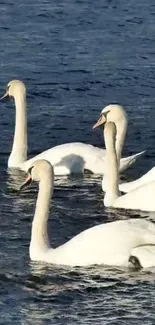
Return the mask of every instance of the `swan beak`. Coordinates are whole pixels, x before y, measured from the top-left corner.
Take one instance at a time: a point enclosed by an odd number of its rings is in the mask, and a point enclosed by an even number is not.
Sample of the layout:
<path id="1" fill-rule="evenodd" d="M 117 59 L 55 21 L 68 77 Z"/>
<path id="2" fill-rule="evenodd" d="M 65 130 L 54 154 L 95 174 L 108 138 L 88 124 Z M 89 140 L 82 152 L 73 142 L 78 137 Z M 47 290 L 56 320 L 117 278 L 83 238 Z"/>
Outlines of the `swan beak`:
<path id="1" fill-rule="evenodd" d="M 9 91 L 7 90 L 6 92 L 0 99 L 1 100 L 9 96 Z"/>
<path id="2" fill-rule="evenodd" d="M 32 180 L 31 174 L 30 176 L 29 174 L 25 181 L 21 186 L 19 190 L 21 191 L 22 189 L 26 187 L 30 184 L 31 184 Z"/>
<path id="3" fill-rule="evenodd" d="M 104 114 L 102 114 L 97 122 L 94 124 L 93 129 L 94 129 L 100 126 L 101 125 L 102 125 L 106 122 L 106 118 Z"/>

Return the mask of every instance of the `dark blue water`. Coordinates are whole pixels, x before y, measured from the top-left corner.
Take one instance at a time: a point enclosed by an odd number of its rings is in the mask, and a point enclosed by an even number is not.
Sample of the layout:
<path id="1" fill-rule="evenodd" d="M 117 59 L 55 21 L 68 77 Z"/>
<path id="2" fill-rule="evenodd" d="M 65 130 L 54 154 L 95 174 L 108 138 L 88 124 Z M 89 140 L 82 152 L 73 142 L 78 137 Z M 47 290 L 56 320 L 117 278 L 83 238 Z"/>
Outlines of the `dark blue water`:
<path id="1" fill-rule="evenodd" d="M 13 79 L 20 79 L 26 83 L 28 94 L 28 119 L 29 155 L 33 155 L 55 145 L 67 142 L 82 141 L 103 147 L 102 130 L 92 131 L 92 127 L 103 107 L 107 104 L 117 102 L 125 106 L 129 116 L 129 128 L 124 151 L 125 155 L 147 149 L 147 154 L 131 169 L 125 175 L 126 180 L 139 176 L 155 164 L 155 55 L 155 4 L 153 0 L 129 0 L 125 2 L 117 0 L 69 0 L 17 1 L 7 0 L 0 3 L 0 93 L 3 94 L 7 83 Z M 35 185 L 28 190 L 20 194 L 16 191 L 25 177 L 21 172 L 7 173 L 7 160 L 11 149 L 14 126 L 14 102 L 8 101 L 0 103 L 0 229 L 0 324 L 22 324 L 26 325 L 59 324 L 154 324 L 155 288 L 155 275 L 153 270 L 137 272 L 99 267 L 73 269 L 30 263 L 28 252 L 31 224 L 37 192 Z M 135 216 L 134 212 L 130 213 L 104 209 L 100 177 L 89 175 L 82 177 L 57 178 L 53 200 L 52 215 L 49 221 L 49 228 L 52 246 L 57 246 L 86 228 L 104 222 Z"/>

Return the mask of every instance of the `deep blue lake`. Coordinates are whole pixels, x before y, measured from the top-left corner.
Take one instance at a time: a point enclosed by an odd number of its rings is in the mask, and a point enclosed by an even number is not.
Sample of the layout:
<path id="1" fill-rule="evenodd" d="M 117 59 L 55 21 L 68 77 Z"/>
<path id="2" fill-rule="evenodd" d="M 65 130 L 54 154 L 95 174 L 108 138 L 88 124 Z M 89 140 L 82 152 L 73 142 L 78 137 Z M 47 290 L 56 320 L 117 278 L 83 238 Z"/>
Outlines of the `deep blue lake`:
<path id="1" fill-rule="evenodd" d="M 155 165 L 155 2 L 151 0 L 145 1 L 93 0 L 36 0 L 19 1 L 5 0 L 0 5 L 0 96 L 4 93 L 7 83 L 13 79 L 19 79 L 25 82 L 27 89 L 29 157 L 53 146 L 68 142 L 79 141 L 104 147 L 102 130 L 93 131 L 92 126 L 96 121 L 103 107 L 111 103 L 118 103 L 125 106 L 129 119 L 128 132 L 124 149 L 124 156 L 147 149 L 146 155 L 123 175 L 128 180 L 138 177 Z M 18 193 L 17 189 L 26 175 L 18 171 L 11 173 L 7 170 L 7 162 L 12 145 L 15 119 L 14 101 L 9 100 L 0 102 L 0 260 L 0 324 L 19 325 L 67 324 L 71 325 L 100 324 L 116 325 L 123 324 L 154 324 L 155 310 L 155 270 L 132 272 L 127 270 L 103 267 L 79 268 L 67 268 L 30 262 L 28 251 L 29 247 L 31 226 L 38 186 L 34 185 L 24 192 Z M 52 213 L 49 223 L 51 243 L 54 247 L 59 245 L 88 227 L 104 222 L 127 218 L 140 215 L 133 212 L 105 209 L 103 203 L 104 194 L 101 189 L 101 177 L 88 174 L 82 176 L 56 177 L 55 188 L 52 204 Z"/>

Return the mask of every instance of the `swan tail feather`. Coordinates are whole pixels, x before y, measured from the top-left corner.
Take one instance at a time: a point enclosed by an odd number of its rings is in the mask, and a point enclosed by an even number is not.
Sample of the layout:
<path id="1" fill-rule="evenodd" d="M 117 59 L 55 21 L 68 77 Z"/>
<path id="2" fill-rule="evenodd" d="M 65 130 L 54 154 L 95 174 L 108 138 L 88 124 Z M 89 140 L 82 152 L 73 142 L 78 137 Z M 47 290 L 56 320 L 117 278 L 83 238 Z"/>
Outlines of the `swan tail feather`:
<path id="1" fill-rule="evenodd" d="M 122 172 L 128 168 L 138 160 L 136 159 L 138 159 L 144 155 L 146 151 L 147 150 L 143 151 L 142 151 L 138 153 L 125 158 L 122 158 L 120 162 L 120 172 Z"/>

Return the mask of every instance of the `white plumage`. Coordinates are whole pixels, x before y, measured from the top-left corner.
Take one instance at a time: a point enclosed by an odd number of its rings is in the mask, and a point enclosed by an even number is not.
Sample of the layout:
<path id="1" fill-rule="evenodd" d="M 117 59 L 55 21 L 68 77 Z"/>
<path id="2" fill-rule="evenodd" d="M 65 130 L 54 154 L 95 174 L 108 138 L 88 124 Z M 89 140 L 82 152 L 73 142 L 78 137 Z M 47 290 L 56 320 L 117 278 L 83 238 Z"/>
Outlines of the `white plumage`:
<path id="1" fill-rule="evenodd" d="M 52 148 L 45 151 L 31 159 L 27 161 L 27 119 L 26 96 L 26 87 L 20 80 L 14 80 L 10 82 L 9 81 L 6 93 L 2 98 L 7 96 L 11 96 L 15 99 L 16 112 L 15 131 L 14 135 L 14 139 L 12 149 L 8 162 L 8 167 L 13 168 L 19 168 L 26 171 L 33 162 L 39 159 L 46 159 L 53 165 L 54 169 L 55 175 L 67 175 L 73 173 L 83 173 L 85 169 L 87 169 L 92 172 L 96 174 L 104 174 L 104 162 L 105 154 L 106 150 L 88 144 L 80 143 L 73 143 L 63 144 Z M 142 152 L 126 158 L 121 159 L 120 168 L 121 171 L 126 169 L 140 157 L 144 152 Z M 119 150 L 119 141 L 118 143 L 118 152 Z M 39 133 L 38 136 L 42 136 Z"/>
<path id="2" fill-rule="evenodd" d="M 54 249 L 50 247 L 47 229 L 51 191 L 53 194 L 54 178 L 53 169 L 49 162 L 42 160 L 37 160 L 34 164 L 30 174 L 24 184 L 29 183 L 31 179 L 39 181 L 39 191 L 37 200 L 35 213 L 32 224 L 31 240 L 30 245 L 30 256 L 31 260 L 49 263 L 76 266 L 87 266 L 95 264 L 101 264 L 121 266 L 128 266 L 130 256 L 134 254 L 137 247 L 150 244 L 155 245 L 155 225 L 149 221 L 142 219 L 121 220 L 92 227 L 82 232 L 64 244 Z M 144 258 L 142 264 L 143 267 L 147 266 L 147 262 Z"/>

